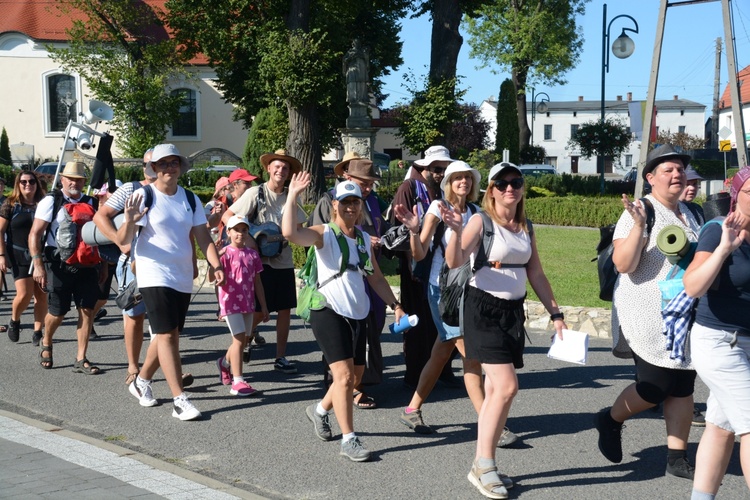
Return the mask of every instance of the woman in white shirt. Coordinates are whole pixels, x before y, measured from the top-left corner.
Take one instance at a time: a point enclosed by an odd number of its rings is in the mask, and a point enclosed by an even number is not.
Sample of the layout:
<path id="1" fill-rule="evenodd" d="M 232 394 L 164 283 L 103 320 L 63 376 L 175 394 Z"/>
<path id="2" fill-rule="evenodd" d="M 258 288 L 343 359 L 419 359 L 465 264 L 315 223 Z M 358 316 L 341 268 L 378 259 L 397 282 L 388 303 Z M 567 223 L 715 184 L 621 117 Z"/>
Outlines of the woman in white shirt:
<path id="1" fill-rule="evenodd" d="M 307 228 L 297 227 L 297 196 L 308 187 L 311 181 L 309 171 L 292 175 L 282 221 L 282 233 L 287 240 L 301 246 L 314 246 L 318 272 L 318 290 L 325 297 L 327 305 L 323 309 L 311 311 L 310 322 L 315 337 L 327 361 L 333 376 L 333 382 L 322 400 L 307 407 L 306 414 L 313 423 L 317 437 L 325 441 L 333 439 L 328 413 L 333 409 L 342 432 L 341 454 L 356 462 L 368 461 L 372 455 L 358 439 L 353 428 L 353 408 L 351 394 L 363 374 L 366 356 L 365 321 L 370 309 L 369 301 L 364 285 L 363 275 L 373 290 L 394 309 L 397 322 L 405 314 L 371 254 L 370 240 L 362 238 L 362 231 L 355 226 L 363 219 L 361 189 L 351 181 L 339 182 L 334 192 L 332 221 L 339 229 L 349 248 L 349 257 L 346 268 L 341 272 L 342 252 L 333 228 L 327 224 Z"/>

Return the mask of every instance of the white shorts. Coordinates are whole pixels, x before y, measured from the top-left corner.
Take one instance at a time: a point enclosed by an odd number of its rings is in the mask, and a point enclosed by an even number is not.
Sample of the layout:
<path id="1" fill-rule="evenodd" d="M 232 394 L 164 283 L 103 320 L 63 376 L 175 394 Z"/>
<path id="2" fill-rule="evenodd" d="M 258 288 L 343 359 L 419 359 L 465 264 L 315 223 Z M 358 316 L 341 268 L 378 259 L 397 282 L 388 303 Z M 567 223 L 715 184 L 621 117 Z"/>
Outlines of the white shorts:
<path id="1" fill-rule="evenodd" d="M 254 313 L 239 313 L 235 314 L 231 314 L 224 317 L 232 336 L 245 333 L 246 334 L 252 331 Z"/>
<path id="2" fill-rule="evenodd" d="M 690 336 L 692 362 L 698 374 L 711 391 L 707 403 L 706 421 L 737 435 L 750 433 L 750 336 L 736 336 L 736 343 L 733 348 L 730 343 L 735 337 L 733 333 L 702 326 L 696 323 L 692 328 Z"/>

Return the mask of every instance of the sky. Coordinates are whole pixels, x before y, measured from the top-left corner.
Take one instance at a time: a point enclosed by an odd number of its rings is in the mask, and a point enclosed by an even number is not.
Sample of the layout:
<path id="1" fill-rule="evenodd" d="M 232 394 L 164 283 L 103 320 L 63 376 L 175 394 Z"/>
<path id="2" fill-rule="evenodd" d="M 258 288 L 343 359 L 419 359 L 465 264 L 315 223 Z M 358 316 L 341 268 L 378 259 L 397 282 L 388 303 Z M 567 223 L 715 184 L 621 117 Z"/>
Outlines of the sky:
<path id="1" fill-rule="evenodd" d="M 727 65 L 721 1 L 669 7 L 667 11 L 656 100 L 672 99 L 674 95 L 703 104 L 709 116 L 713 105 L 716 41 L 719 36 L 723 43 L 720 74 L 720 96 L 727 84 Z M 632 92 L 634 100 L 645 100 L 649 82 L 660 2 L 656 0 L 608 0 L 607 5 L 607 23 L 620 14 L 632 16 L 638 23 L 639 33 L 627 32 L 635 43 L 635 53 L 627 59 L 619 59 L 610 54 L 610 69 L 606 76 L 605 96 L 608 101 Z M 552 101 L 575 101 L 580 96 L 598 102 L 601 98 L 602 18 L 604 1 L 592 0 L 586 6 L 585 15 L 577 19 L 585 37 L 579 64 L 565 75 L 568 84 L 556 86 L 535 85 L 537 92 L 546 92 Z M 384 80 L 384 93 L 389 95 L 382 108 L 394 106 L 410 97 L 402 83 L 404 72 L 422 76 L 428 72 L 431 28 L 429 16 L 419 18 L 404 20 L 402 32 L 404 64 Z M 459 56 L 457 73 L 463 78 L 459 86 L 468 90 L 463 101 L 479 105 L 484 100 L 498 95 L 501 82 L 511 75 L 497 67 L 481 69 L 479 60 L 469 58 L 470 46 L 468 34 L 461 30 L 464 41 Z M 750 64 L 750 1 L 734 0 L 732 4 L 737 65 L 738 71 Z M 610 44 L 620 35 L 622 28 L 633 28 L 632 20 L 620 18 L 611 23 Z"/>

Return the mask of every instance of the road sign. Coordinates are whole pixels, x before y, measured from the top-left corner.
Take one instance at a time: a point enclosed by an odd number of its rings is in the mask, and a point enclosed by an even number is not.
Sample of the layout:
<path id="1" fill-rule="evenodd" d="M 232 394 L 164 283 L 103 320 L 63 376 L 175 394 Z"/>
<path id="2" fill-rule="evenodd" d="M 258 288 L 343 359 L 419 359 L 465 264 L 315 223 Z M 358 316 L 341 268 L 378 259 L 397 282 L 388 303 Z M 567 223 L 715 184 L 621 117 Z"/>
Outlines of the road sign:
<path id="1" fill-rule="evenodd" d="M 732 134 L 732 130 L 725 126 L 724 126 L 719 130 L 718 135 L 720 139 L 725 140 L 729 138 Z"/>
<path id="2" fill-rule="evenodd" d="M 732 148 L 731 141 L 727 140 L 721 140 L 719 144 L 719 151 L 727 152 L 732 150 Z"/>

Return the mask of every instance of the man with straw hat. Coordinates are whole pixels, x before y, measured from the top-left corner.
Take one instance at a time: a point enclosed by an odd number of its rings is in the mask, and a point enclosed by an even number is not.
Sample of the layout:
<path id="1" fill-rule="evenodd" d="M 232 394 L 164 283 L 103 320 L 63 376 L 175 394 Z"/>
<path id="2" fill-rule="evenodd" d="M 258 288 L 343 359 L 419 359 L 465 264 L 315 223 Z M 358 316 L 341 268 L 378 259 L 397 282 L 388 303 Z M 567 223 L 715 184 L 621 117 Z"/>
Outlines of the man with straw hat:
<path id="1" fill-rule="evenodd" d="M 268 173 L 269 180 L 261 185 L 250 187 L 223 214 L 222 219 L 225 224 L 234 215 L 247 218 L 252 224 L 271 223 L 278 225 L 280 231 L 283 210 L 287 197 L 286 183 L 293 173 L 299 173 L 302 169 L 301 162 L 282 149 L 262 155 L 259 160 Z M 293 374 L 297 372 L 297 367 L 285 357 L 291 319 L 291 309 L 296 307 L 296 283 L 294 273 L 294 266 L 291 247 L 284 246 L 280 254 L 273 256 L 265 256 L 261 254 L 264 270 L 260 275 L 266 295 L 267 311 L 277 312 L 276 321 L 277 342 L 274 369 L 286 374 Z M 297 220 L 302 224 L 307 218 L 305 212 L 297 205 Z M 262 319 L 262 313 L 255 313 L 253 331 Z M 256 304 L 255 311 L 261 311 L 260 305 Z"/>
<path id="2" fill-rule="evenodd" d="M 352 151 L 345 154 L 341 162 L 335 165 L 334 172 L 339 179 L 353 182 L 360 188 L 364 204 L 362 230 L 370 236 L 373 249 L 373 258 L 378 259 L 380 252 L 380 239 L 386 228 L 378 200 L 373 189 L 376 181 L 381 180 L 377 167 L 369 160 Z M 367 352 L 367 361 L 361 384 L 354 389 L 354 405 L 361 409 L 373 409 L 377 406 L 374 400 L 364 392 L 364 385 L 373 385 L 382 382 L 383 360 L 380 338 L 385 322 L 385 304 L 376 293 L 371 290 L 365 280 L 365 284 L 370 300 L 370 312 L 366 320 Z M 332 209 L 333 189 L 322 196 L 310 217 L 307 226 L 325 224 L 332 220 Z"/>
<path id="3" fill-rule="evenodd" d="M 79 161 L 69 161 L 60 175 L 61 190 L 44 197 L 37 206 L 32 227 L 29 234 L 29 249 L 32 260 L 34 281 L 44 290 L 49 289 L 49 301 L 48 312 L 45 318 L 44 336 L 40 342 L 41 350 L 38 361 L 45 370 L 53 368 L 52 338 L 70 309 L 72 299 L 78 311 L 77 350 L 73 372 L 95 375 L 100 373 L 100 369 L 86 358 L 90 334 L 93 322 L 94 309 L 99 293 L 98 285 L 101 268 L 94 267 L 82 268 L 72 268 L 61 261 L 57 248 L 56 235 L 64 216 L 63 211 L 66 204 L 88 203 L 96 208 L 97 202 L 91 197 L 83 194 L 83 188 L 87 177 L 84 163 Z M 56 204 L 59 210 L 54 213 Z M 56 198 L 62 201 L 56 203 Z"/>

